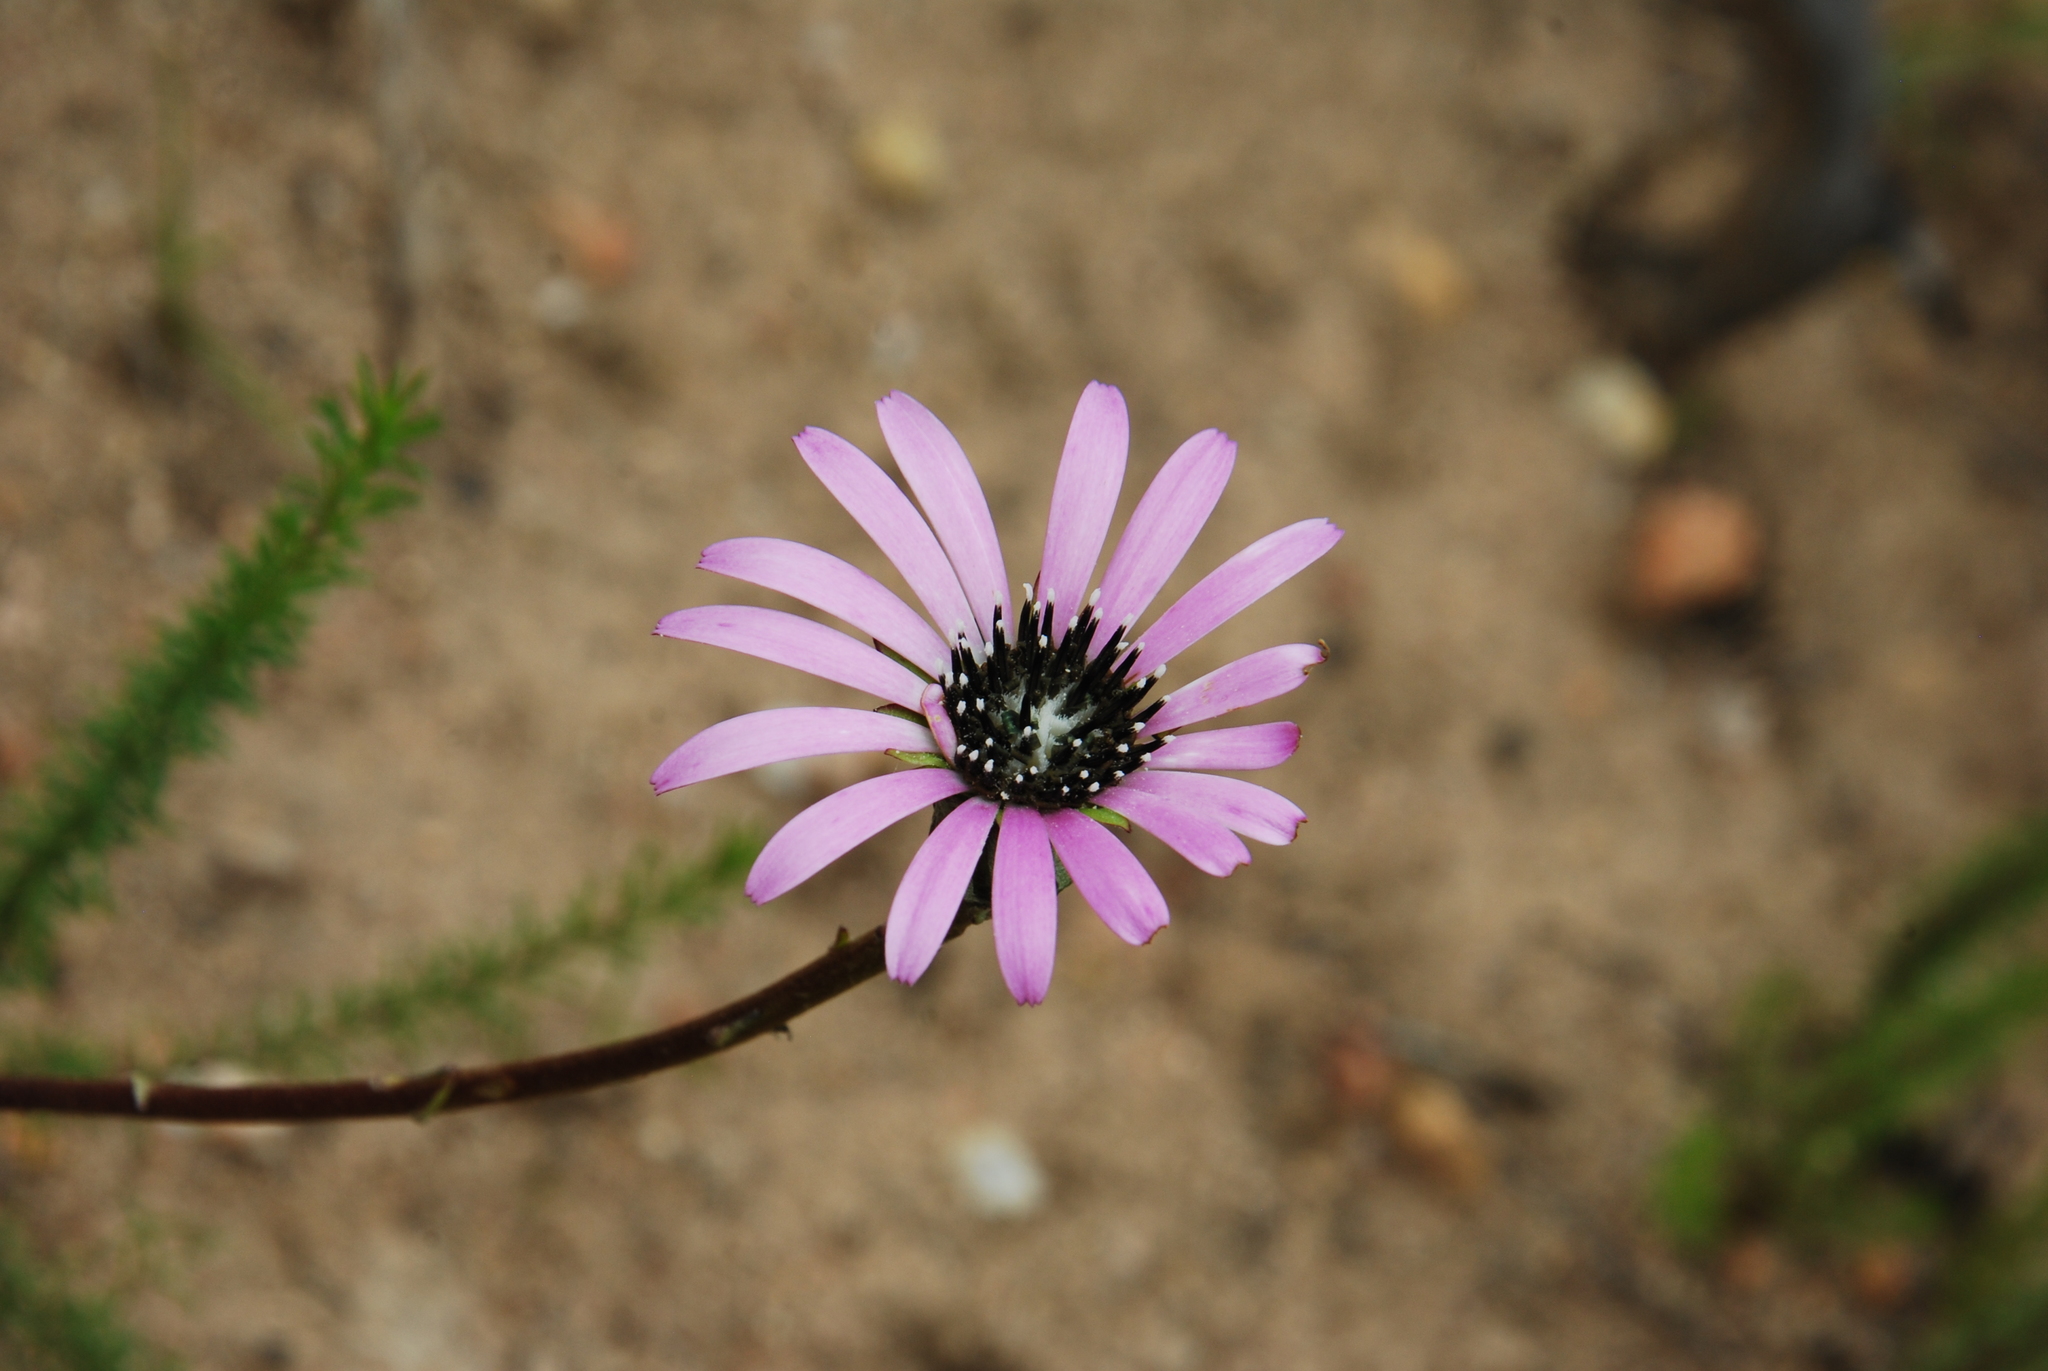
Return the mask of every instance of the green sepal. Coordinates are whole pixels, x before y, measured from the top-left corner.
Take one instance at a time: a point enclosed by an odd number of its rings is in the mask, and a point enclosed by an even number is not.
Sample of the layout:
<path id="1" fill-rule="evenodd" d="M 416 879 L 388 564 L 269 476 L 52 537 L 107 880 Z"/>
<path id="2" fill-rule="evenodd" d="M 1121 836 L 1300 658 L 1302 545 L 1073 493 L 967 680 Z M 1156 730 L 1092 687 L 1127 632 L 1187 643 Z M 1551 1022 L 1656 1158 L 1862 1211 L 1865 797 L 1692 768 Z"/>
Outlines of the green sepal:
<path id="1" fill-rule="evenodd" d="M 1096 805 L 1083 805 L 1078 807 L 1079 811 L 1089 817 L 1110 827 L 1127 832 L 1131 831 L 1130 821 L 1123 815 Z"/>
<path id="2" fill-rule="evenodd" d="M 923 768 L 947 768 L 950 764 L 945 758 L 935 752 L 913 752 L 888 749 L 885 754 L 912 767 Z"/>
<path id="3" fill-rule="evenodd" d="M 898 718 L 921 725 L 928 726 L 929 721 L 922 714 L 895 704 L 884 704 L 876 708 L 874 712 Z"/>

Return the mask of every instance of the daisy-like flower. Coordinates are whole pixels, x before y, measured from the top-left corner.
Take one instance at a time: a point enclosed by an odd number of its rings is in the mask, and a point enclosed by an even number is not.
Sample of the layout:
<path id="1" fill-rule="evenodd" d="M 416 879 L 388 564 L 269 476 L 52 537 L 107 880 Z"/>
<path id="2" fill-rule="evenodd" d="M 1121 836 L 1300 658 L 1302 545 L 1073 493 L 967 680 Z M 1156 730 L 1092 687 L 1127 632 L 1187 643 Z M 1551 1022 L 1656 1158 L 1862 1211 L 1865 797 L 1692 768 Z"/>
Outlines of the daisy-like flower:
<path id="1" fill-rule="evenodd" d="M 1326 519 L 1307 519 L 1260 539 L 1207 575 L 1140 633 L 1133 631 L 1213 511 L 1234 466 L 1236 444 L 1216 429 L 1194 435 L 1166 462 L 1133 512 L 1099 585 L 1089 588 L 1122 485 L 1130 434 L 1124 398 L 1114 387 L 1091 382 L 1077 406 L 1059 468 L 1038 575 L 1013 602 L 1000 545 L 982 489 L 958 441 L 926 408 L 899 391 L 877 402 L 882 433 L 923 513 L 871 459 L 836 434 L 810 427 L 794 439 L 805 462 L 902 575 L 929 621 L 868 574 L 817 548 L 769 537 L 734 538 L 706 549 L 699 567 L 788 595 L 856 627 L 874 646 L 798 615 L 757 607 L 715 606 L 677 611 L 659 622 L 657 635 L 734 649 L 851 686 L 887 702 L 876 710 L 801 706 L 746 714 L 706 728 L 670 755 L 650 778 L 658 793 L 779 761 L 850 752 L 886 752 L 909 766 L 844 788 L 798 813 L 764 846 L 745 887 L 755 903 L 771 901 L 890 825 L 934 804 L 941 815 L 902 877 L 887 919 L 884 956 L 891 977 L 910 984 L 931 964 L 992 847 L 985 888 L 1001 971 L 1019 1004 L 1041 1003 L 1052 979 L 1057 926 L 1057 865 L 1114 934 L 1141 946 L 1169 922 L 1165 898 L 1112 828 L 1142 827 L 1201 870 L 1222 877 L 1251 858 L 1242 838 L 1288 844 L 1306 815 L 1286 798 L 1247 781 L 1208 773 L 1272 768 L 1294 754 L 1300 730 L 1292 723 L 1181 731 L 1295 689 L 1324 655 L 1319 645 L 1278 646 L 1249 655 L 1154 700 L 1173 658 L 1324 554 L 1343 534 Z"/>

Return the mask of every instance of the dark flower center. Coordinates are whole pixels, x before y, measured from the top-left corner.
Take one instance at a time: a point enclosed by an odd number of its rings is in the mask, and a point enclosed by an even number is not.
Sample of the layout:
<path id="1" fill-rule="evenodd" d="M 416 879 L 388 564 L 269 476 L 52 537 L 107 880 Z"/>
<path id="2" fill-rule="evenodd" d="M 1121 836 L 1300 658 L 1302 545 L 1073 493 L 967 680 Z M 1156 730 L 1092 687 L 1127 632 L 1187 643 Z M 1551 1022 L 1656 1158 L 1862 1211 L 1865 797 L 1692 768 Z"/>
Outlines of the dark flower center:
<path id="1" fill-rule="evenodd" d="M 990 646 L 978 659 L 961 634 L 952 652 L 952 669 L 944 681 L 946 712 L 959 738 L 952 764 L 973 791 L 995 801 L 1049 809 L 1081 807 L 1124 779 L 1163 739 L 1138 740 L 1140 731 L 1164 700 L 1139 707 L 1164 670 L 1130 679 L 1140 649 L 1117 634 L 1094 656 L 1087 655 L 1098 621 L 1092 602 L 1055 638 L 1053 605 L 1033 600 L 1014 640 L 998 616 Z"/>

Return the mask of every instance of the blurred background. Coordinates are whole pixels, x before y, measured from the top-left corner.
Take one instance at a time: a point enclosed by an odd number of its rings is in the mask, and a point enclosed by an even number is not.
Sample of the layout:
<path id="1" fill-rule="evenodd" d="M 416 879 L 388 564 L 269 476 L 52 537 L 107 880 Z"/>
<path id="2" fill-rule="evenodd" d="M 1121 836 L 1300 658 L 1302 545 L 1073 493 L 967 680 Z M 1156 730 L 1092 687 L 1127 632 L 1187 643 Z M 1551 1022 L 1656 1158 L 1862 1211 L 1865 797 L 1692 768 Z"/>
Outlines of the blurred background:
<path id="1" fill-rule="evenodd" d="M 1705 1100 L 1719 1042 L 1753 980 L 1786 964 L 1844 1003 L 1925 877 L 2048 793 L 2048 18 L 2027 4 L 1530 0 L 973 0 L 12 0 L 0 4 L 0 789 L 20 786 L 305 459 L 276 433 L 365 356 L 427 369 L 443 417 L 424 506 L 372 534 L 366 584 L 330 598 L 303 663 L 170 791 L 171 827 L 115 863 L 116 916 L 68 923 L 56 989 L 0 1001 L 0 1026 L 85 1034 L 160 1066 L 183 1033 L 562 901 L 647 841 L 687 856 L 739 821 L 771 827 L 868 765 L 836 758 L 650 798 L 647 773 L 690 733 L 739 711 L 854 698 L 767 664 L 648 637 L 668 610 L 760 596 L 692 569 L 708 542 L 755 533 L 807 540 L 894 580 L 787 441 L 815 424 L 882 455 L 872 401 L 902 387 L 951 425 L 982 474 L 1014 568 L 1033 560 L 1069 412 L 1089 379 L 1118 384 L 1133 412 L 1130 503 L 1182 438 L 1217 425 L 1242 444 L 1235 480 L 1173 587 L 1282 523 L 1325 514 L 1350 532 L 1326 560 L 1188 656 L 1190 674 L 1270 643 L 1326 639 L 1330 663 L 1259 717 L 1300 721 L 1302 752 L 1270 780 L 1311 814 L 1299 841 L 1215 882 L 1141 836 L 1175 923 L 1145 950 L 1117 944 L 1070 894 L 1051 999 L 1019 1011 L 976 931 L 913 989 L 874 983 L 728 1058 L 602 1094 L 436 1121 L 229 1132 L 11 1118 L 0 1131 L 0 1202 L 49 1265 L 115 1296 L 124 1320 L 195 1367 L 581 1371 L 585 1368 L 1308 1368 L 1885 1367 L 1913 1308 L 1916 1262 L 1752 1242 L 1681 1260 L 1644 1215 L 1658 1158 Z M 583 967 L 524 1026 L 535 1050 L 651 1027 L 725 1002 L 881 920 L 919 825 L 905 824 L 773 905 L 657 941 L 629 972 Z M 1970 1099 L 1954 1151 L 1995 1194 L 2041 1169 L 2048 1115 L 2039 1051 Z M 485 1052 L 459 1036 L 414 1064 Z"/>

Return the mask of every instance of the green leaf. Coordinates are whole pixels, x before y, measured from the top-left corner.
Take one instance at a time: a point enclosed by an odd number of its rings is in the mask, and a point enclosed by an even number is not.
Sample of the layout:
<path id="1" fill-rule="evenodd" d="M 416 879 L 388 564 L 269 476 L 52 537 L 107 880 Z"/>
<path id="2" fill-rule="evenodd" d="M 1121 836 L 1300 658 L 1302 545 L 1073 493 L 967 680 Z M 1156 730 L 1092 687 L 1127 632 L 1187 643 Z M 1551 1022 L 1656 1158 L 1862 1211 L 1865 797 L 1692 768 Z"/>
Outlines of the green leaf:
<path id="1" fill-rule="evenodd" d="M 930 752 L 914 752 L 889 749 L 887 755 L 912 767 L 919 768 L 950 768 L 949 760 L 936 753 Z"/>
<path id="2" fill-rule="evenodd" d="M 1131 831 L 1130 821 L 1123 815 L 1096 805 L 1083 805 L 1078 807 L 1080 812 L 1110 827 L 1127 832 Z"/>
<path id="3" fill-rule="evenodd" d="M 319 460 L 318 481 L 289 481 L 267 514 L 252 549 L 225 549 L 215 579 L 185 609 L 181 621 L 160 628 L 153 653 L 130 664 L 118 696 L 88 720 L 41 771 L 39 790 L 0 819 L 0 982 L 48 979 L 56 918 L 105 900 L 99 867 L 108 853 L 131 842 L 157 818 L 160 796 L 176 761 L 217 750 L 222 743 L 221 709 L 256 710 L 258 669 L 290 666 L 312 621 L 310 601 L 318 592 L 352 579 L 362 523 L 411 501 L 418 470 L 403 451 L 435 430 L 437 418 L 414 408 L 423 382 L 417 377 L 380 384 L 364 363 L 353 398 L 357 419 L 352 423 L 337 403 L 322 402 L 309 441 Z"/>

